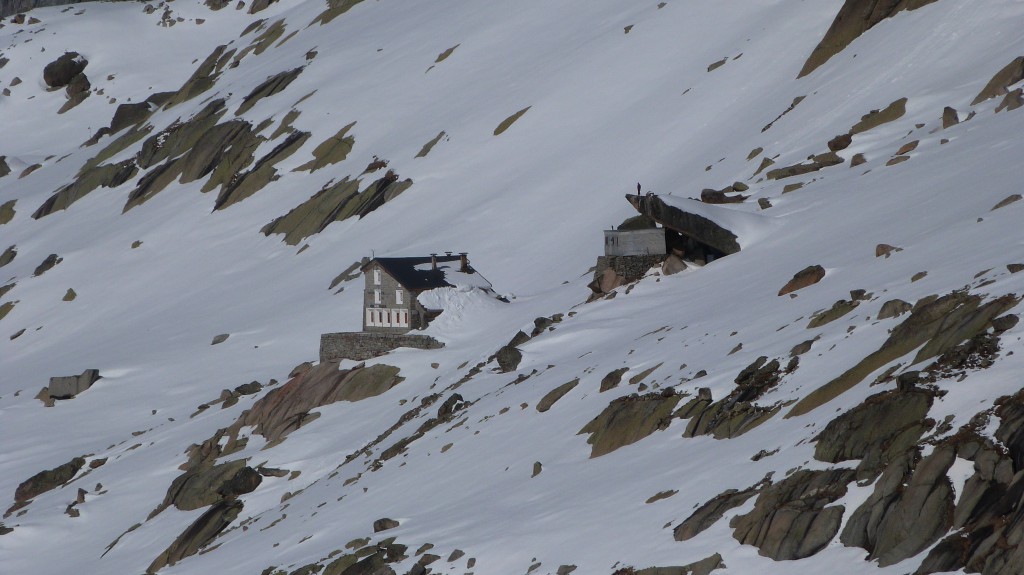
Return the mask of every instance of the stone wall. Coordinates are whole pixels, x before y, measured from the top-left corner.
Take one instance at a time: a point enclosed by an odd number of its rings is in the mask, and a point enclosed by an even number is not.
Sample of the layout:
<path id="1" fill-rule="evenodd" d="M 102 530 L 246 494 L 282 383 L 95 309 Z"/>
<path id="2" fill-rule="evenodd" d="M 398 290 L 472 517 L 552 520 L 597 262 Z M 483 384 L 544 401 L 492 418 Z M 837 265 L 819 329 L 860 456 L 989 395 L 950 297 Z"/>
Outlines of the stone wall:
<path id="1" fill-rule="evenodd" d="M 321 335 L 320 352 L 320 362 L 348 359 L 362 361 L 376 357 L 401 347 L 407 347 L 419 349 L 440 349 L 445 345 L 430 336 L 409 334 L 376 333 L 360 332 L 325 333 Z"/>
<path id="2" fill-rule="evenodd" d="M 96 0 L 3 0 L 0 4 L 0 18 L 4 18 L 36 8 L 59 6 L 73 4 L 79 4 Z M 108 1 L 118 1 L 116 0 L 105 0 Z"/>
<path id="3" fill-rule="evenodd" d="M 630 256 L 598 256 L 594 277 L 598 281 L 604 274 L 606 270 L 611 269 L 628 283 L 641 278 L 650 268 L 661 264 L 666 257 L 663 255 L 634 255 Z"/>

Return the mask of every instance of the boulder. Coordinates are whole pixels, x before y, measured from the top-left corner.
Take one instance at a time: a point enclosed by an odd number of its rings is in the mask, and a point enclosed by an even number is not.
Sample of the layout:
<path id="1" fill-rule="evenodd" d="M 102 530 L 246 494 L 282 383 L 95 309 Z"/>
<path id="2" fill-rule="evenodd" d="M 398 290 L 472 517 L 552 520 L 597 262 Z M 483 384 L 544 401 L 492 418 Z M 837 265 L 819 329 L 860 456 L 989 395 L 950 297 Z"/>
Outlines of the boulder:
<path id="1" fill-rule="evenodd" d="M 944 130 L 960 123 L 957 111 L 951 107 L 947 106 L 943 109 L 942 120 L 942 126 Z"/>
<path id="2" fill-rule="evenodd" d="M 833 304 L 832 308 L 820 312 L 813 315 L 807 326 L 807 329 L 814 329 L 823 326 L 844 316 L 851 312 L 859 305 L 859 301 L 851 300 L 839 300 Z"/>
<path id="3" fill-rule="evenodd" d="M 523 357 L 522 352 L 517 348 L 510 345 L 505 345 L 496 352 L 495 357 L 499 367 L 502 372 L 510 372 L 516 370 Z"/>
<path id="4" fill-rule="evenodd" d="M 70 481 L 85 464 L 85 458 L 77 457 L 70 461 L 55 468 L 39 472 L 23 482 L 16 488 L 14 496 L 16 505 L 32 499 L 41 494 L 61 486 Z"/>
<path id="5" fill-rule="evenodd" d="M 818 283 L 825 277 L 825 269 L 819 265 L 811 265 L 796 273 L 793 277 L 778 293 L 779 297 Z"/>
<path id="6" fill-rule="evenodd" d="M 392 529 L 399 527 L 400 523 L 394 519 L 386 518 L 381 518 L 373 522 L 373 529 L 374 533 L 376 533 Z"/>
<path id="7" fill-rule="evenodd" d="M 67 52 L 45 66 L 43 73 L 43 81 L 51 88 L 58 88 L 68 86 L 75 77 L 83 72 L 89 62 L 76 52 Z"/>
<path id="8" fill-rule="evenodd" d="M 203 464 L 186 472 L 175 479 L 170 486 L 160 509 L 173 505 L 179 510 L 190 511 L 213 504 L 225 498 L 229 498 L 255 490 L 262 481 L 262 476 L 256 470 L 246 466 L 244 460 L 240 459 L 216 465 Z"/>
<path id="9" fill-rule="evenodd" d="M 835 152 L 841 151 L 849 147 L 852 143 L 852 134 L 846 133 L 835 137 L 828 142 L 827 145 L 830 151 Z"/>
<path id="10" fill-rule="evenodd" d="M 92 384 L 101 378 L 97 369 L 88 369 L 78 376 L 71 376 L 51 377 L 49 381 L 48 390 L 50 397 L 54 399 L 69 399 L 90 388 Z"/>
<path id="11" fill-rule="evenodd" d="M 853 480 L 854 471 L 849 469 L 838 469 L 814 471 L 800 469 L 777 484 L 765 488 L 759 495 L 751 512 L 733 518 L 729 525 L 734 529 L 733 536 L 739 543 L 757 546 L 760 555 L 772 558 L 777 561 L 801 559 L 814 555 L 825 547 L 839 531 L 845 507 L 828 505 L 844 496 L 847 491 L 847 484 Z"/>

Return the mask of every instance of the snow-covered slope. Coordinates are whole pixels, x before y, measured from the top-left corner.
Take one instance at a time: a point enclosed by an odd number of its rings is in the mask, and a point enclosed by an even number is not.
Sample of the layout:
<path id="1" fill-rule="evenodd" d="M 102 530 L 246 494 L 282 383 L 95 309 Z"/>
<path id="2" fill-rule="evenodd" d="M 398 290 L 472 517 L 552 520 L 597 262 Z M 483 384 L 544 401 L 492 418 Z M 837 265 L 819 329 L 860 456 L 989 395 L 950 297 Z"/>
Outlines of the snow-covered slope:
<path id="1" fill-rule="evenodd" d="M 943 528 L 910 541 L 882 568 L 837 533 L 801 548 L 795 562 L 777 563 L 764 539 L 743 541 L 735 525 L 769 497 L 750 498 L 691 539 L 676 541 L 680 522 L 724 490 L 783 483 L 796 470 L 855 469 L 859 462 L 815 460 L 816 438 L 835 417 L 896 386 L 890 376 L 926 368 L 936 340 L 958 345 L 1013 309 L 1024 290 L 1022 219 L 1020 149 L 1024 113 L 1013 106 L 1021 77 L 1002 77 L 995 98 L 978 99 L 995 75 L 1024 53 L 1024 2 L 940 0 L 881 20 L 812 73 L 796 78 L 845 2 L 676 0 L 638 4 L 598 0 L 552 3 L 287 0 L 214 10 L 198 0 L 154 4 L 101 2 L 32 11 L 36 20 L 0 27 L 0 158 L 0 222 L 0 249 L 17 254 L 0 268 L 0 347 L 0 497 L 5 498 L 0 573 L 142 573 L 210 507 L 157 509 L 181 473 L 237 460 L 270 470 L 255 489 L 213 504 L 241 501 L 241 511 L 204 550 L 160 569 L 161 573 L 257 573 L 326 564 L 392 537 L 409 549 L 389 566 L 403 574 L 429 553 L 433 573 L 556 573 L 686 565 L 719 553 L 726 567 L 714 572 L 912 573 L 946 533 L 971 533 L 979 512 L 928 507 Z M 442 350 L 401 349 L 366 363 L 394 366 L 401 378 L 367 397 L 313 406 L 279 442 L 244 420 L 278 390 L 301 388 L 305 374 L 285 385 L 296 365 L 317 359 L 319 335 L 360 329 L 363 281 L 349 269 L 364 256 L 416 256 L 462 250 L 509 304 L 468 292 L 434 294 L 447 310 L 425 332 L 446 343 Z M 638 182 L 670 203 L 711 218 L 737 233 L 742 251 L 673 276 L 657 272 L 586 304 L 603 230 L 637 214 L 623 198 Z M 995 400 L 1020 390 L 1021 328 L 1006 320 L 991 367 L 970 363 L 923 376 L 930 401 L 918 459 L 947 448 L 971 423 L 1015 473 L 1021 470 L 1016 448 L 995 430 L 1011 416 L 991 413 Z M 65 88 L 47 89 L 42 70 L 67 50 L 85 58 L 90 94 L 71 108 Z M 886 478 L 882 467 L 834 484 L 836 496 L 815 505 L 843 506 L 841 530 Z M 47 407 L 35 394 L 53 378 L 92 368 L 103 376 L 87 392 Z M 25 479 L 84 455 L 71 481 L 15 506 L 15 492 Z M 963 450 L 942 471 L 958 499 L 975 475 L 1005 487 Z M 770 384 L 738 399 L 737 377 L 761 357 L 780 362 Z M 701 388 L 736 418 L 734 427 L 696 429 Z M 688 200 L 737 181 L 749 186 L 743 203 L 715 205 Z M 492 356 L 520 331 L 531 334 L 513 371 L 502 371 Z M 171 91 L 108 135 L 117 106 Z M 825 278 L 790 295 L 777 295 L 795 273 L 818 264 Z M 823 160 L 835 164 L 791 177 L 771 170 Z M 884 303 L 898 299 L 919 308 L 879 320 Z M 853 130 L 852 144 L 827 158 L 829 140 Z M 946 307 L 927 308 L 927 297 L 967 290 Z M 221 394 L 253 380 L 264 385 L 256 394 Z M 132 173 L 112 181 L 96 167 L 117 165 Z M 400 526 L 374 535 L 373 521 L 388 517 Z M 919 326 L 929 309 L 950 322 Z M 577 380 L 552 406 L 548 392 Z M 363 196 L 346 201 L 346 177 Z M 994 560 L 979 572 L 1012 572 Z M 330 380 L 332 365 L 308 371 Z M 60 263 L 36 270 L 53 253 Z M 897 518 L 879 531 L 899 532 Z"/>

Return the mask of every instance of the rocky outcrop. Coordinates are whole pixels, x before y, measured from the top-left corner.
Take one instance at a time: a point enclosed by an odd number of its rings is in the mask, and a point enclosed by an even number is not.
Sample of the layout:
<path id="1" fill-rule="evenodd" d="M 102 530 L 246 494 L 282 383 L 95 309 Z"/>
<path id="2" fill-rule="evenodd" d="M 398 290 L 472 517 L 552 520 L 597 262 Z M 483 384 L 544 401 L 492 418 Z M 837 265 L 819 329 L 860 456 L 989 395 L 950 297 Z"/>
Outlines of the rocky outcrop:
<path id="1" fill-rule="evenodd" d="M 25 12 L 37 8 L 67 5 L 70 4 L 80 4 L 86 2 L 91 2 L 97 0 L 6 0 L 0 4 L 0 18 L 5 18 L 16 14 Z M 109 1 L 125 1 L 123 0 L 106 0 Z"/>
<path id="2" fill-rule="evenodd" d="M 634 571 L 635 575 L 709 575 L 712 571 L 726 567 L 723 559 L 720 554 L 716 553 L 715 554 L 693 563 L 682 566 L 658 567 L 650 567 L 637 570 Z"/>
<path id="3" fill-rule="evenodd" d="M 696 509 L 691 515 L 674 528 L 673 533 L 675 541 L 685 541 L 691 539 L 712 526 L 723 517 L 725 513 L 744 504 L 752 497 L 760 493 L 766 486 L 771 485 L 770 481 L 762 481 L 761 483 L 743 490 L 730 489 L 716 496 Z"/>
<path id="4" fill-rule="evenodd" d="M 202 464 L 176 478 L 172 483 L 159 510 L 172 505 L 180 510 L 189 511 L 197 509 L 253 491 L 261 484 L 262 476 L 255 469 L 246 466 L 244 460 L 236 460 L 220 464 Z"/>
<path id="5" fill-rule="evenodd" d="M 365 367 L 360 366 L 347 370 L 339 370 L 337 363 L 332 362 L 319 365 L 294 377 L 290 381 L 256 401 L 250 410 L 244 413 L 236 424 L 242 426 L 255 426 L 254 433 L 261 435 L 270 443 L 278 442 L 288 434 L 316 417 L 310 410 L 340 401 L 354 402 L 382 394 L 401 382 L 404 378 L 398 376 L 399 368 L 381 364 Z"/>
<path id="6" fill-rule="evenodd" d="M 1024 79 L 1024 56 L 1016 58 L 995 74 L 986 85 L 972 101 L 972 105 L 976 105 L 986 100 L 1008 93 L 1008 87 Z"/>
<path id="7" fill-rule="evenodd" d="M 0 255 L 0 267 L 4 267 L 14 260 L 17 254 L 17 247 L 14 245 L 9 245 Z"/>
<path id="8" fill-rule="evenodd" d="M 537 411 L 542 413 L 548 411 L 556 402 L 567 394 L 580 382 L 578 378 L 559 386 L 549 392 L 543 396 L 536 406 Z"/>
<path id="9" fill-rule="evenodd" d="M 345 160 L 355 144 L 355 138 L 347 133 L 355 126 L 355 121 L 343 127 L 333 136 L 318 145 L 313 151 L 314 159 L 298 167 L 294 171 L 308 171 L 313 172 L 319 169 Z"/>
<path id="10" fill-rule="evenodd" d="M 320 232 L 333 222 L 342 221 L 351 217 L 363 217 L 408 189 L 414 183 L 409 179 L 399 181 L 398 176 L 389 170 L 387 174 L 360 191 L 361 180 L 351 180 L 346 178 L 321 190 L 285 215 L 274 220 L 262 228 L 261 232 L 268 236 L 272 234 L 283 234 L 285 243 L 296 245 L 304 238 Z"/>
<path id="11" fill-rule="evenodd" d="M 846 494 L 847 484 L 853 480 L 854 471 L 849 469 L 835 469 L 822 471 L 799 470 L 780 482 L 764 489 L 759 495 L 752 511 L 734 518 L 730 523 L 737 541 L 757 547 L 760 554 L 778 561 L 800 559 L 814 555 L 826 546 L 839 530 L 845 508 L 840 505 L 828 506 Z"/>
<path id="12" fill-rule="evenodd" d="M 879 126 L 893 121 L 903 116 L 906 112 L 906 108 L 907 98 L 901 98 L 889 104 L 886 108 L 879 110 L 873 110 L 863 116 L 860 121 L 851 128 L 851 133 L 854 134 L 862 133 Z"/>
<path id="13" fill-rule="evenodd" d="M 55 468 L 39 472 L 17 486 L 14 496 L 15 506 L 19 506 L 41 494 L 61 486 L 70 481 L 85 464 L 86 460 L 82 457 L 76 457 L 70 461 Z"/>
<path id="14" fill-rule="evenodd" d="M 798 78 L 808 75 L 843 49 L 862 34 L 883 20 L 892 16 L 903 10 L 913 10 L 931 3 L 936 0 L 846 0 L 835 19 L 798 74 Z"/>
<path id="15" fill-rule="evenodd" d="M 816 438 L 815 459 L 830 463 L 838 463 L 843 461 L 860 460 L 857 470 L 859 480 L 873 479 L 879 472 L 914 446 L 921 436 L 933 426 L 926 418 L 933 401 L 933 394 L 923 390 L 902 391 L 894 390 L 872 395 L 859 405 L 830 421 Z"/>
<path id="16" fill-rule="evenodd" d="M 234 114 L 238 116 L 248 111 L 262 99 L 272 96 L 286 89 L 288 85 L 298 77 L 305 68 L 301 66 L 288 71 L 282 72 L 268 78 L 249 93 L 243 100 Z"/>
<path id="17" fill-rule="evenodd" d="M 845 160 L 832 151 L 814 156 L 809 162 L 782 167 L 766 172 L 765 177 L 770 180 L 779 180 L 815 172 L 825 168 L 842 164 Z"/>
<path id="18" fill-rule="evenodd" d="M 56 254 L 49 254 L 34 270 L 33 277 L 37 277 L 42 275 L 63 261 L 64 259 Z"/>
<path id="19" fill-rule="evenodd" d="M 174 94 L 166 103 L 166 107 L 170 108 L 204 93 L 215 85 L 217 77 L 227 65 L 236 50 L 227 50 L 227 45 L 220 45 L 200 64 L 192 75 Z"/>
<path id="20" fill-rule="evenodd" d="M 845 545 L 860 547 L 869 551 L 868 560 L 878 560 L 880 566 L 892 565 L 917 554 L 930 546 L 946 533 L 953 523 L 954 495 L 952 484 L 946 474 L 956 458 L 956 450 L 949 446 L 939 446 L 932 454 L 920 461 L 916 450 L 908 452 L 890 463 L 875 486 L 873 493 L 850 517 L 840 538 Z"/>
<path id="21" fill-rule="evenodd" d="M 243 503 L 238 500 L 225 500 L 215 504 L 188 527 L 183 533 L 178 536 L 168 549 L 155 559 L 147 569 L 147 573 L 154 573 L 168 565 L 172 565 L 189 556 L 196 554 L 226 528 L 231 522 L 235 520 L 243 508 Z"/>
<path id="22" fill-rule="evenodd" d="M 516 370 L 523 357 L 522 352 L 516 347 L 512 345 L 505 345 L 495 353 L 495 359 L 498 364 L 500 370 L 504 373 L 510 372 Z"/>
<path id="23" fill-rule="evenodd" d="M 809 329 L 814 329 L 823 326 L 844 316 L 853 311 L 859 305 L 859 301 L 855 300 L 839 300 L 830 308 L 814 314 L 806 327 Z"/>
<path id="24" fill-rule="evenodd" d="M 578 434 L 591 434 L 587 441 L 592 447 L 591 458 L 599 457 L 627 445 L 637 442 L 659 430 L 667 428 L 671 420 L 672 411 L 681 397 L 668 390 L 663 393 L 652 393 L 644 395 L 632 395 L 615 399 L 597 416 L 583 427 Z"/>
<path id="25" fill-rule="evenodd" d="M 986 330 L 991 324 L 991 320 L 1017 305 L 1021 299 L 1013 295 L 1003 296 L 984 303 L 981 296 L 959 291 L 940 297 L 934 296 L 924 298 L 917 303 L 908 318 L 895 328 L 879 350 L 869 355 L 839 376 L 806 396 L 788 413 L 787 417 L 802 415 L 829 401 L 862 381 L 870 374 L 886 364 L 914 351 L 918 350 L 911 363 L 916 364 L 938 356 L 959 344 Z"/>
<path id="26" fill-rule="evenodd" d="M 702 435 L 711 435 L 717 439 L 724 439 L 737 437 L 753 429 L 769 419 L 778 412 L 779 406 L 761 406 L 753 403 L 767 391 L 778 384 L 783 374 L 778 360 L 768 361 L 768 357 L 762 356 L 741 371 L 735 379 L 736 387 L 730 394 L 718 401 L 712 401 L 710 390 L 706 388 L 700 389 L 697 397 L 690 400 L 675 413 L 675 417 L 690 419 L 682 437 L 694 437 Z M 796 362 L 790 364 L 795 368 Z"/>
<path id="27" fill-rule="evenodd" d="M 72 204 L 99 187 L 116 187 L 126 182 L 138 172 L 138 168 L 133 158 L 114 164 L 106 164 L 88 168 L 76 178 L 74 182 L 60 189 L 44 202 L 32 215 L 33 219 L 38 219 L 58 211 L 67 209 Z"/>
<path id="28" fill-rule="evenodd" d="M 232 155 L 231 161 L 218 163 L 215 175 L 205 187 L 213 188 L 215 180 L 225 182 L 214 206 L 215 210 L 222 209 L 249 197 L 279 177 L 274 166 L 289 157 L 304 145 L 310 134 L 296 131 L 289 134 L 267 154 L 258 160 L 252 169 L 242 172 L 235 168 L 236 163 L 248 163 L 252 158 L 245 159 L 240 155 Z M 252 138 L 251 150 L 255 149 L 261 139 Z M 235 144 L 229 149 L 234 152 Z"/>

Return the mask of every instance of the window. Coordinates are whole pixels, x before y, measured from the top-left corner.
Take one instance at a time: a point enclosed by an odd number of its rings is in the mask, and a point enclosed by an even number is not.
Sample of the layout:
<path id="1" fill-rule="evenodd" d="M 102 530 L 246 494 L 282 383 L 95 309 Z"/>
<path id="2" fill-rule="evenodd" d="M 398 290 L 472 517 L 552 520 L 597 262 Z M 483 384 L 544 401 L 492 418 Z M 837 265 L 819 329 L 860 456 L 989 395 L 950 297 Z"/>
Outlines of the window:
<path id="1" fill-rule="evenodd" d="M 395 293 L 395 298 L 396 304 L 402 305 L 404 303 L 403 298 L 404 294 L 402 289 L 397 289 Z"/>
<path id="2" fill-rule="evenodd" d="M 375 285 L 381 285 L 382 282 L 381 277 L 381 270 L 377 268 L 376 267 L 373 271 L 374 286 Z"/>
<path id="3" fill-rule="evenodd" d="M 382 302 L 382 292 L 380 289 L 376 289 L 375 291 L 374 289 L 374 304 L 380 305 Z"/>

